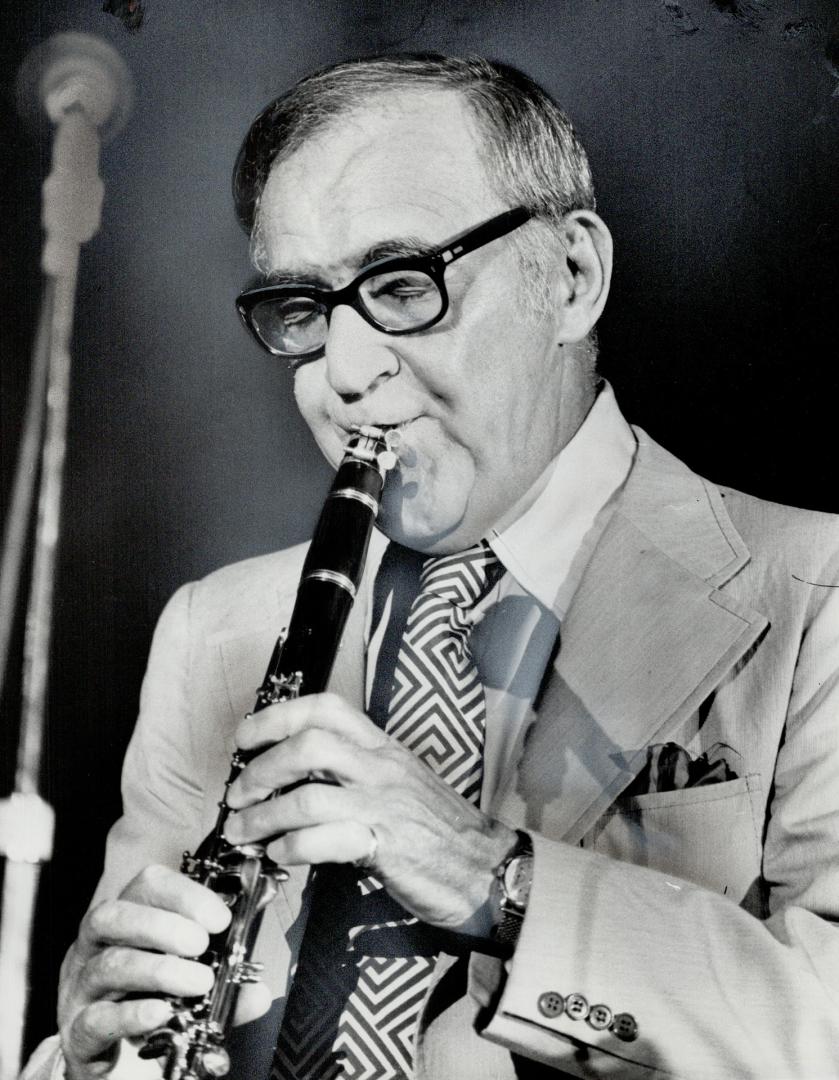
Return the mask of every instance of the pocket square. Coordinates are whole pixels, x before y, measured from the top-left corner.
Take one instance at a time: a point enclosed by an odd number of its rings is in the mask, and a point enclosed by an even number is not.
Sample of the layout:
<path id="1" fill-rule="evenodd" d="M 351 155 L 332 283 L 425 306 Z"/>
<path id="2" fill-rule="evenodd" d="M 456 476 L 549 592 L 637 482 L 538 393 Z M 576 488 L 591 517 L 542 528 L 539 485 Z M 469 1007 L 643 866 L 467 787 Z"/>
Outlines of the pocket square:
<path id="1" fill-rule="evenodd" d="M 737 779 L 738 775 L 731 766 L 725 755 L 739 758 L 739 754 L 726 744 L 717 742 L 706 752 L 694 758 L 683 748 L 672 742 L 660 744 L 653 744 L 647 748 L 647 759 L 639 774 L 624 792 L 623 796 L 635 796 L 670 791 L 722 782 Z"/>

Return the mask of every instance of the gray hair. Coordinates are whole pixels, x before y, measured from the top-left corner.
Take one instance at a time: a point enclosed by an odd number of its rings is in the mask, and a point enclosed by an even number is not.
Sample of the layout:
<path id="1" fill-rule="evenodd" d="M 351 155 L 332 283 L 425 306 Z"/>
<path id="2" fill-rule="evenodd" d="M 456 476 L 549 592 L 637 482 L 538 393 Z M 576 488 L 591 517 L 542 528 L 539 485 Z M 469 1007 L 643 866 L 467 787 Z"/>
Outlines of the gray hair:
<path id="1" fill-rule="evenodd" d="M 333 122 L 373 100 L 400 90 L 440 89 L 458 92 L 473 110 L 482 144 L 482 157 L 492 189 L 512 206 L 524 205 L 533 211 L 535 220 L 512 236 L 524 271 L 531 280 L 529 294 L 538 310 L 547 302 L 548 270 L 555 262 L 562 239 L 562 221 L 571 210 L 596 208 L 588 158 L 567 115 L 544 89 L 522 72 L 507 64 L 478 57 L 458 58 L 429 53 L 406 53 L 351 60 L 327 67 L 305 78 L 266 107 L 253 122 L 237 158 L 233 178 L 234 201 L 240 222 L 251 234 L 252 255 L 258 268 L 264 260 L 259 222 L 259 203 L 271 169 L 291 156 L 304 142 Z"/>

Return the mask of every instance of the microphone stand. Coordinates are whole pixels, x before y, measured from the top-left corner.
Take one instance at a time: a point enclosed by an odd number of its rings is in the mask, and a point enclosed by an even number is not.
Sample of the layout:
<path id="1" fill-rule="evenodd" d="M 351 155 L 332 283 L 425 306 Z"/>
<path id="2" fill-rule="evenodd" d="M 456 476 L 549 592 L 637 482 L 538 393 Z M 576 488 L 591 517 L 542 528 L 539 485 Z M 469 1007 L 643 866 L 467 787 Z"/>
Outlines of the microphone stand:
<path id="1" fill-rule="evenodd" d="M 30 943 L 41 865 L 51 858 L 55 812 L 38 792 L 46 712 L 56 559 L 58 547 L 71 366 L 70 348 L 80 249 L 99 229 L 104 187 L 99 175 L 100 125 L 111 111 L 117 90 L 108 84 L 112 99 L 103 105 L 97 70 L 66 73 L 67 61 L 78 47 L 101 54 L 106 49 L 111 69 L 125 67 L 117 54 L 102 42 L 80 35 L 61 35 L 23 65 L 40 68 L 48 78 L 56 74 L 49 49 L 59 50 L 62 69 L 45 90 L 43 103 L 55 127 L 51 172 L 43 186 L 42 223 L 46 234 L 41 264 L 45 277 L 39 321 L 34 345 L 28 402 L 0 565 L 0 692 L 3 687 L 33 505 L 37 504 L 31 578 L 24 632 L 22 709 L 14 789 L 9 798 L 0 801 L 0 856 L 6 856 L 0 912 L 0 983 L 4 1003 L 0 1015 L 0 1080 L 15 1080 L 19 1072 L 27 1005 Z"/>

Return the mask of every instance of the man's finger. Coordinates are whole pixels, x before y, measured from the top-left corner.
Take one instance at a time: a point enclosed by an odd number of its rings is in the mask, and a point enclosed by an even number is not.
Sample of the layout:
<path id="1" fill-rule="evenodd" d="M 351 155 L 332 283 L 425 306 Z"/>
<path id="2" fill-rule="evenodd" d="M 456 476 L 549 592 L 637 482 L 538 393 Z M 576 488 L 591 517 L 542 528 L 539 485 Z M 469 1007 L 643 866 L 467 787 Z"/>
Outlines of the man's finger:
<path id="1" fill-rule="evenodd" d="M 90 1061 L 105 1054 L 119 1039 L 141 1036 L 166 1023 L 172 1014 L 172 1006 L 168 1001 L 157 999 L 136 999 L 129 1001 L 98 1001 L 81 1010 L 70 1025 L 69 1038 L 66 1042 L 69 1057 L 83 1061 Z"/>
<path id="2" fill-rule="evenodd" d="M 267 798 L 275 791 L 306 779 L 314 773 L 331 775 L 340 783 L 353 783 L 370 776 L 368 751 L 360 751 L 356 743 L 330 730 L 318 728 L 306 728 L 267 748 L 245 767 L 227 793 L 227 803 L 234 809 L 244 807 Z"/>
<path id="3" fill-rule="evenodd" d="M 315 782 L 303 785 L 288 793 L 243 809 L 230 816 L 226 824 L 225 835 L 229 842 L 236 844 L 260 841 L 286 831 L 334 821 L 346 821 L 360 816 L 361 802 L 356 793 L 346 788 Z"/>
<path id="4" fill-rule="evenodd" d="M 162 909 L 179 914 L 200 924 L 210 935 L 224 930 L 230 921 L 230 911 L 218 895 L 174 869 L 160 865 L 150 865 L 139 873 L 123 890 L 121 898 L 139 904 Z"/>
<path id="5" fill-rule="evenodd" d="M 336 733 L 357 742 L 361 746 L 376 747 L 388 739 L 364 714 L 350 705 L 341 697 L 332 693 L 307 695 L 271 706 L 247 717 L 240 723 L 235 736 L 237 745 L 244 750 L 252 750 L 278 742 L 310 727 L 316 727 Z"/>
<path id="6" fill-rule="evenodd" d="M 118 1002 L 105 1000 L 96 1002 L 81 1011 L 70 1026 L 69 1039 L 73 1059 L 84 1061 L 90 1061 L 107 1053 L 108 1049 L 121 1039 L 141 1037 L 168 1022 L 173 1012 L 171 1004 L 165 999 L 141 998 Z M 271 993 L 264 983 L 243 985 L 238 998 L 234 1021 L 236 1025 L 253 1021 L 269 1010 L 271 1003 Z"/>
<path id="7" fill-rule="evenodd" d="M 166 994 L 174 996 L 195 997 L 204 995 L 212 986 L 213 970 L 206 965 L 179 957 L 116 946 L 109 946 L 91 958 L 85 967 L 81 983 L 84 994 L 90 1001 L 110 997 L 119 997 L 128 993 Z"/>
<path id="8" fill-rule="evenodd" d="M 367 869 L 371 869 L 377 846 L 377 838 L 370 826 L 354 821 L 340 821 L 301 829 L 287 834 L 271 843 L 267 849 L 269 856 L 280 864 L 290 865 L 355 862 L 361 860 Z"/>
<path id="9" fill-rule="evenodd" d="M 102 946 L 119 944 L 184 956 L 199 956 L 207 949 L 209 942 L 208 931 L 195 921 L 177 913 L 123 899 L 100 903 L 86 914 L 80 927 L 79 942 L 86 953 L 91 954 Z"/>
<path id="10" fill-rule="evenodd" d="M 266 984 L 260 982 L 251 984 L 244 984 L 241 988 L 236 1006 L 234 1022 L 236 1026 L 255 1020 L 266 1013 L 270 1007 L 272 1002 L 271 993 Z"/>

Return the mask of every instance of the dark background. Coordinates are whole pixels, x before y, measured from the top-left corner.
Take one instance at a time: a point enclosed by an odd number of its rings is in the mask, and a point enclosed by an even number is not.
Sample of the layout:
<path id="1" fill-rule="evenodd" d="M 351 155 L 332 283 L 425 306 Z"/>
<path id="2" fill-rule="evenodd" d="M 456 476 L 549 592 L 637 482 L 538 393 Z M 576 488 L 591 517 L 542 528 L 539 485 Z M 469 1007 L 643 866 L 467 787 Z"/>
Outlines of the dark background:
<path id="1" fill-rule="evenodd" d="M 58 817 L 55 857 L 44 873 L 37 920 L 28 1046 L 53 1028 L 56 971 L 98 877 L 105 829 L 119 811 L 118 764 L 131 730 L 146 650 L 157 613 L 176 585 L 224 563 L 304 539 L 322 498 L 327 471 L 292 407 L 288 377 L 250 343 L 237 323 L 231 300 L 248 275 L 245 241 L 230 211 L 229 180 L 232 161 L 248 122 L 262 104 L 314 67 L 354 54 L 398 48 L 485 53 L 523 67 L 566 104 L 593 159 L 601 212 L 614 231 L 617 259 L 612 298 L 601 326 L 603 364 L 627 415 L 702 473 L 770 499 L 839 511 L 834 459 L 839 242 L 835 177 L 839 174 L 839 5 L 836 0 L 416 0 L 412 4 L 385 0 L 147 0 L 144 27 L 132 35 L 96 1 L 4 3 L 0 4 L 0 367 L 3 510 L 15 459 L 38 296 L 39 183 L 49 156 L 49 131 L 25 129 L 14 113 L 13 73 L 28 49 L 55 30 L 94 31 L 117 45 L 134 73 L 138 100 L 128 127 L 103 154 L 106 200 L 102 232 L 84 251 L 75 338 L 75 365 L 52 669 L 52 702 L 44 781 Z M 10 789 L 17 705 L 11 685 L 0 731 L 0 795 Z"/>

